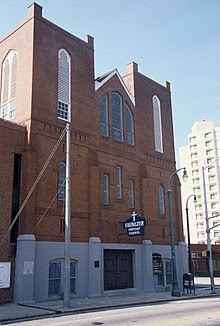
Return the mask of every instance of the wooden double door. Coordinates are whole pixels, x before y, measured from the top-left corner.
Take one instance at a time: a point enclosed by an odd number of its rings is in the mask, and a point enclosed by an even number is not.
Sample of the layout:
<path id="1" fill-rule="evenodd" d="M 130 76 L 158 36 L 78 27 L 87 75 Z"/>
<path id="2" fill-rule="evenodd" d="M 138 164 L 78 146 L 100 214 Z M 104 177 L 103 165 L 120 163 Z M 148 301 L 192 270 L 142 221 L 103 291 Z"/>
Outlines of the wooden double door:
<path id="1" fill-rule="evenodd" d="M 104 290 L 113 290 L 131 288 L 133 287 L 133 254 L 132 250 L 111 250 L 107 249 L 109 250 L 104 250 Z"/>

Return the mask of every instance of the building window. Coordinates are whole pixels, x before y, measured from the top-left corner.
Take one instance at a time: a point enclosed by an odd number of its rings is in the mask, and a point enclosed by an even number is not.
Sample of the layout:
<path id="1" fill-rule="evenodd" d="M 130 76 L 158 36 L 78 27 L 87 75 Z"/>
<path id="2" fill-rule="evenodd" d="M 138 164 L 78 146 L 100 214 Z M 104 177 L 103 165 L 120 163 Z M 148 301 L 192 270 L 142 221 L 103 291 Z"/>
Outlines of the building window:
<path id="1" fill-rule="evenodd" d="M 198 161 L 194 161 L 192 162 L 191 163 L 191 167 L 194 168 L 198 167 L 199 166 Z"/>
<path id="2" fill-rule="evenodd" d="M 109 135 L 109 126 L 108 109 L 108 96 L 106 95 L 102 97 L 99 103 L 100 117 L 100 134 L 103 136 L 108 137 Z"/>
<path id="3" fill-rule="evenodd" d="M 204 136 L 206 138 L 210 138 L 211 136 L 211 132 L 207 132 L 209 133 L 205 133 Z"/>
<path id="4" fill-rule="evenodd" d="M 198 154 L 196 153 L 192 153 L 191 156 L 192 161 L 193 160 L 197 158 L 198 156 Z"/>
<path id="5" fill-rule="evenodd" d="M 202 222 L 200 222 L 196 224 L 197 231 L 198 230 L 203 230 L 204 228 L 204 223 Z"/>
<path id="6" fill-rule="evenodd" d="M 64 277 L 64 260 L 61 259 L 59 260 L 50 261 L 49 266 L 49 286 L 48 291 L 49 297 L 60 296 L 61 296 L 64 290 L 64 283 L 63 285 Z M 72 294 L 76 294 L 76 269 L 77 265 L 76 261 L 71 260 L 70 265 L 70 293 Z"/>
<path id="7" fill-rule="evenodd" d="M 211 147 L 212 145 L 212 140 L 208 140 L 210 141 L 206 141 L 205 144 L 206 147 Z"/>
<path id="8" fill-rule="evenodd" d="M 130 179 L 128 185 L 129 183 L 129 208 L 134 208 L 135 206 L 135 199 L 134 184 L 134 180 L 132 179 Z"/>
<path id="9" fill-rule="evenodd" d="M 193 187 L 193 192 L 197 195 L 201 193 L 201 191 L 200 187 Z"/>
<path id="10" fill-rule="evenodd" d="M 199 178 L 195 178 L 194 177 L 193 182 L 194 185 L 199 184 L 200 180 Z"/>
<path id="11" fill-rule="evenodd" d="M 192 152 L 197 150 L 197 145 L 195 144 L 190 146 L 190 151 L 192 151 Z"/>
<path id="12" fill-rule="evenodd" d="M 215 176 L 214 175 L 210 175 L 208 178 L 209 182 L 214 182 L 215 180 Z"/>
<path id="13" fill-rule="evenodd" d="M 171 284 L 172 282 L 172 264 L 171 260 L 167 259 L 163 259 L 163 266 L 162 273 L 158 273 L 158 285 L 165 286 L 167 286 Z"/>
<path id="14" fill-rule="evenodd" d="M 71 68 L 70 57 L 66 50 L 62 49 L 60 49 L 58 53 L 58 117 L 64 120 L 70 121 L 70 109 L 71 91 L 70 78 L 71 72 Z"/>
<path id="15" fill-rule="evenodd" d="M 201 232 L 197 232 L 197 238 L 199 239 L 203 239 L 205 237 L 205 233 L 200 231 Z"/>
<path id="16" fill-rule="evenodd" d="M 49 267 L 49 296 L 60 295 L 61 293 L 61 263 L 60 261 L 58 262 L 50 262 Z"/>
<path id="17" fill-rule="evenodd" d="M 217 204 L 215 203 L 211 203 L 211 208 L 212 210 L 217 208 Z"/>
<path id="18" fill-rule="evenodd" d="M 164 187 L 160 184 L 158 188 L 158 195 L 159 207 L 159 211 L 160 215 L 166 214 L 165 213 L 165 200 L 164 191 Z"/>
<path id="19" fill-rule="evenodd" d="M 209 156 L 213 155 L 213 150 L 211 149 L 207 150 L 206 151 L 206 155 Z"/>
<path id="20" fill-rule="evenodd" d="M 11 50 L 3 62 L 2 67 L 2 81 L 1 96 L 0 117 L 1 118 L 9 120 L 14 120 L 15 118 L 16 100 L 16 90 L 17 68 L 17 54 L 16 52 Z"/>
<path id="21" fill-rule="evenodd" d="M 64 162 L 60 162 L 58 166 L 58 200 L 65 200 L 65 196 L 66 184 L 66 164 Z"/>
<path id="22" fill-rule="evenodd" d="M 214 173 L 214 169 L 215 170 L 213 166 L 209 167 L 208 168 L 208 173 Z"/>
<path id="23" fill-rule="evenodd" d="M 193 136 L 189 138 L 189 143 L 193 143 L 196 142 L 196 136 Z"/>
<path id="24" fill-rule="evenodd" d="M 113 92 L 115 93 L 112 93 L 112 131 L 113 139 L 120 141 L 123 141 L 123 123 L 122 104 L 122 98 L 117 92 Z"/>
<path id="25" fill-rule="evenodd" d="M 215 200 L 216 198 L 216 194 L 210 194 L 210 198 L 211 200 Z"/>
<path id="26" fill-rule="evenodd" d="M 118 199 L 122 199 L 122 167 L 120 166 L 116 166 L 115 169 L 116 185 L 116 196 Z"/>
<path id="27" fill-rule="evenodd" d="M 194 177 L 199 175 L 199 170 L 195 169 L 197 170 L 192 170 L 192 176 Z"/>
<path id="28" fill-rule="evenodd" d="M 133 114 L 131 110 L 127 105 L 126 107 L 126 129 L 127 139 L 127 143 L 130 145 L 134 145 L 134 121 Z"/>
<path id="29" fill-rule="evenodd" d="M 70 293 L 75 294 L 76 294 L 76 278 L 77 262 L 75 261 L 71 261 L 70 264 Z"/>
<path id="30" fill-rule="evenodd" d="M 220 232 L 218 231 L 214 231 L 214 238 L 219 238 L 220 236 Z"/>
<path id="31" fill-rule="evenodd" d="M 155 149 L 157 151 L 163 153 L 163 146 L 162 131 L 161 114 L 161 110 L 160 101 L 158 97 L 157 96 L 153 96 L 153 111 L 154 127 L 154 131 Z"/>
<path id="32" fill-rule="evenodd" d="M 109 205 L 109 176 L 108 174 L 104 174 L 103 179 L 103 204 L 105 205 Z"/>
<path id="33" fill-rule="evenodd" d="M 200 205 L 195 205 L 195 211 L 203 210 L 202 209 L 202 205 L 198 204 Z"/>
<path id="34" fill-rule="evenodd" d="M 204 218 L 203 219 L 203 214 L 196 214 L 196 220 L 199 221 L 203 220 Z"/>

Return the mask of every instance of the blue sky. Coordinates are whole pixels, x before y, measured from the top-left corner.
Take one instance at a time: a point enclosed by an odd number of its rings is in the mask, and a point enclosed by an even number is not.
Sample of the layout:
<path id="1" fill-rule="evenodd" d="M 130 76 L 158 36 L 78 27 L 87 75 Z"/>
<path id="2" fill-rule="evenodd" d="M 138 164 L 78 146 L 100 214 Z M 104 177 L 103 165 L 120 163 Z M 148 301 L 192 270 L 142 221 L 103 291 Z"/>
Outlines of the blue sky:
<path id="1" fill-rule="evenodd" d="M 134 61 L 138 63 L 140 72 L 162 84 L 168 79 L 171 84 L 176 153 L 178 154 L 178 147 L 187 144 L 187 136 L 194 122 L 202 119 L 213 120 L 216 126 L 220 126 L 220 0 L 61 0 L 36 0 L 43 8 L 43 16 L 78 37 L 84 39 L 87 34 L 95 38 L 95 69 L 96 77 L 116 68 L 123 74 L 126 70 L 127 63 Z M 0 2 L 0 38 L 27 17 L 27 8 L 34 1 L 26 0 L 9 0 Z"/>

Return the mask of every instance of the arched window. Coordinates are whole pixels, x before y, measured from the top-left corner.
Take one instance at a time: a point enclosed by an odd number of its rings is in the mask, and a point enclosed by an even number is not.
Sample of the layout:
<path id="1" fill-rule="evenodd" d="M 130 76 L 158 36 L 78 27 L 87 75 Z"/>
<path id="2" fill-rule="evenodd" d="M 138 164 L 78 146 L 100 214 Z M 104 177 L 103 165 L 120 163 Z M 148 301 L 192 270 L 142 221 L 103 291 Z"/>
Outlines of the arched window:
<path id="1" fill-rule="evenodd" d="M 163 145 L 162 132 L 161 113 L 160 101 L 158 97 L 157 96 L 153 96 L 153 111 L 154 127 L 154 131 L 155 149 L 157 151 L 163 153 Z"/>
<path id="2" fill-rule="evenodd" d="M 120 141 L 123 141 L 123 123 L 122 104 L 122 98 L 117 92 L 113 92 L 112 95 L 112 131 L 113 139 Z"/>
<path id="3" fill-rule="evenodd" d="M 134 145 L 134 121 L 133 114 L 130 108 L 126 105 L 126 127 L 127 143 L 130 145 Z"/>
<path id="4" fill-rule="evenodd" d="M 109 174 L 104 173 L 103 180 L 103 204 L 105 205 L 109 205 L 109 200 L 110 196 L 109 191 Z"/>
<path id="5" fill-rule="evenodd" d="M 71 73 L 71 66 L 70 57 L 66 50 L 62 49 L 60 49 L 58 53 L 58 117 L 65 120 L 70 121 L 70 111 L 71 91 L 70 79 Z"/>
<path id="6" fill-rule="evenodd" d="M 133 179 L 129 179 L 128 182 L 129 198 L 129 208 L 134 208 L 135 206 L 135 192 L 134 185 L 134 181 Z"/>
<path id="7" fill-rule="evenodd" d="M 63 294 L 64 288 L 64 268 L 65 268 L 63 259 L 57 259 L 55 260 L 51 260 L 49 263 L 49 267 L 48 294 L 50 298 L 53 297 L 59 297 Z M 77 269 L 77 261 L 71 259 L 70 264 L 70 294 L 76 295 L 76 289 Z"/>
<path id="8" fill-rule="evenodd" d="M 16 102 L 16 90 L 17 68 L 17 54 L 15 51 L 11 50 L 3 62 L 2 67 L 2 81 L 1 98 L 0 117 L 4 119 L 10 120 L 14 120 L 15 116 Z"/>
<path id="9" fill-rule="evenodd" d="M 108 109 L 108 96 L 106 95 L 104 95 L 101 99 L 99 103 L 100 117 L 100 134 L 103 136 L 108 137 L 109 135 L 109 126 Z"/>
<path id="10" fill-rule="evenodd" d="M 165 200 L 164 191 L 164 187 L 160 184 L 158 188 L 158 197 L 159 207 L 159 211 L 160 215 L 166 214 L 165 213 Z"/>
<path id="11" fill-rule="evenodd" d="M 58 200 L 65 200 L 65 196 L 66 184 L 66 164 L 64 162 L 60 162 L 58 166 L 58 196 Z"/>

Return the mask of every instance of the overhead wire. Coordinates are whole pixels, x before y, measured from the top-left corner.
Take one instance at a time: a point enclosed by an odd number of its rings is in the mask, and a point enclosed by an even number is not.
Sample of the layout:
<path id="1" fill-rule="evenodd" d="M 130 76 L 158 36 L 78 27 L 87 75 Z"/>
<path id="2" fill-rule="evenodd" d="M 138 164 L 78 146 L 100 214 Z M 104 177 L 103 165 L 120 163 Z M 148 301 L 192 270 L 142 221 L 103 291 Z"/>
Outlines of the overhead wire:
<path id="1" fill-rule="evenodd" d="M 17 213 L 9 227 L 5 233 L 0 243 L 0 247 L 3 245 L 7 238 L 9 233 L 13 227 L 20 215 L 28 201 L 35 189 L 42 176 L 50 162 L 53 156 L 61 142 L 66 132 L 67 126 L 66 126 L 62 132 L 57 142 L 51 152 L 48 158 L 31 188 L 23 202 Z"/>

